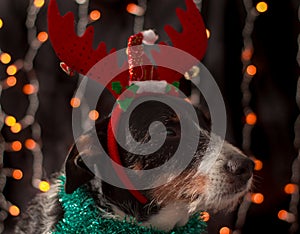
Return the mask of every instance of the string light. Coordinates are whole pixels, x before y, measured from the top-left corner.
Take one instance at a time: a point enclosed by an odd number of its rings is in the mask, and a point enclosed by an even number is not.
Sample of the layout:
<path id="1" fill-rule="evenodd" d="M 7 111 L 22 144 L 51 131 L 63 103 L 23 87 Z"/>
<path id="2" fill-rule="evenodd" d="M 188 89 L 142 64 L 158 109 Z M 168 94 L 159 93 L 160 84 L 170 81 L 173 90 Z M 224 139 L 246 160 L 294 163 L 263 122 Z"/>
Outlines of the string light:
<path id="1" fill-rule="evenodd" d="M 200 213 L 200 217 L 204 222 L 208 222 L 210 218 L 210 216 L 208 212 L 204 211 Z"/>
<path id="2" fill-rule="evenodd" d="M 28 43 L 29 47 L 23 59 L 16 60 L 10 65 L 8 65 L 13 58 L 9 53 L 1 53 L 0 58 L 1 64 L 2 62 L 5 66 L 7 63 L 6 72 L 8 76 L 5 80 L 0 82 L 0 98 L 2 94 L 1 90 L 10 88 L 16 85 L 17 81 L 16 75 L 18 71 L 25 73 L 25 77 L 28 79 L 28 83 L 23 88 L 23 92 L 28 98 L 28 106 L 23 117 L 17 122 L 14 116 L 5 113 L 0 102 L 0 129 L 3 128 L 4 123 L 9 126 L 12 133 L 17 133 L 30 126 L 31 132 L 31 138 L 36 140 L 33 142 L 41 142 L 41 135 L 39 123 L 35 119 L 35 115 L 39 105 L 39 102 L 37 93 L 39 85 L 33 66 L 33 62 L 41 45 L 48 39 L 48 34 L 45 32 L 41 32 L 37 35 L 37 29 L 35 25 L 40 8 L 44 6 L 45 2 L 44 0 L 32 0 L 28 6 L 26 22 L 27 34 Z M 3 168 L 0 171 L 0 175 L 2 179 L 0 182 L 0 214 L 1 218 L 0 229 L 1 234 L 4 228 L 3 222 L 6 218 L 8 213 L 13 216 L 18 216 L 20 213 L 20 209 L 16 206 L 7 201 L 2 192 L 6 182 L 6 176 L 10 176 L 16 180 L 19 180 L 23 178 L 23 173 L 21 169 Z M 29 146 L 30 144 L 25 140 L 25 145 L 27 149 L 31 150 L 33 157 L 33 169 L 32 184 L 35 188 L 39 188 L 39 183 L 36 183 L 41 180 L 43 172 L 42 165 L 43 161 L 43 157 L 39 143 L 35 143 L 35 147 Z M 11 141 L 4 136 L 0 130 L 0 137 L 5 140 L 0 142 L 0 164 L 3 165 L 4 151 L 19 152 L 24 148 L 20 140 Z M 2 19 L 0 21 L 0 29 L 3 25 Z"/>
<path id="3" fill-rule="evenodd" d="M 208 29 L 206 29 L 206 33 L 208 40 L 210 38 L 211 34 L 210 30 Z"/>
<path id="4" fill-rule="evenodd" d="M 260 171 L 263 167 L 263 164 L 261 160 L 257 159 L 254 158 L 253 161 L 255 164 L 254 170 L 256 171 Z"/>
<path id="5" fill-rule="evenodd" d="M 254 25 L 256 19 L 259 14 L 253 5 L 252 0 L 244 0 L 243 3 L 246 11 L 246 15 L 245 24 L 242 32 L 243 38 L 243 48 L 241 52 L 241 61 L 243 65 L 243 78 L 241 83 L 242 99 L 242 105 L 245 118 L 245 123 L 243 127 L 242 149 L 247 155 L 252 156 L 252 160 L 255 162 L 255 166 L 257 170 L 262 170 L 262 163 L 255 158 L 252 153 L 250 148 L 251 144 L 251 134 L 253 128 L 257 122 L 257 117 L 255 113 L 250 106 L 252 96 L 251 92 L 249 88 L 250 84 L 257 72 L 257 68 L 251 61 L 253 55 L 254 49 L 252 40 L 252 36 Z M 251 194 L 248 193 L 244 198 L 238 209 L 237 218 L 235 225 L 234 233 L 241 233 L 241 231 L 246 219 L 247 212 L 252 202 L 258 204 L 262 203 L 264 198 L 263 194 L 259 193 Z M 258 8 L 261 9 L 262 7 Z"/>
<path id="6" fill-rule="evenodd" d="M 34 150 L 36 147 L 36 142 L 32 139 L 27 139 L 25 142 L 25 147 L 30 150 Z"/>
<path id="7" fill-rule="evenodd" d="M 129 3 L 126 8 L 128 13 L 138 16 L 143 16 L 145 12 L 145 9 L 142 7 L 138 5 L 133 3 Z"/>
<path id="8" fill-rule="evenodd" d="M 298 185 L 290 183 L 288 184 L 284 187 L 284 190 L 286 194 L 293 194 L 298 192 Z"/>
<path id="9" fill-rule="evenodd" d="M 78 108 L 80 106 L 81 102 L 79 98 L 75 97 L 73 97 L 70 101 L 70 105 L 74 108 Z"/>
<path id="10" fill-rule="evenodd" d="M 3 26 L 3 21 L 0 17 L 0 30 Z"/>

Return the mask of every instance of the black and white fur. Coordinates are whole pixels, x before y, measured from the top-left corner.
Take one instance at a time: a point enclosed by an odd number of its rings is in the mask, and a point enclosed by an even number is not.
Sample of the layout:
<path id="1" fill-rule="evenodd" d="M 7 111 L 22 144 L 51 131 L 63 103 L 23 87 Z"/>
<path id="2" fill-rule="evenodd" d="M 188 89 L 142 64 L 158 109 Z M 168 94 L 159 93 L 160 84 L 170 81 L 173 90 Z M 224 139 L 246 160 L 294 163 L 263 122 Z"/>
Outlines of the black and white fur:
<path id="1" fill-rule="evenodd" d="M 81 185 L 86 184 L 93 195 L 98 206 L 107 212 L 108 217 L 122 219 L 126 216 L 131 216 L 146 226 L 153 226 L 161 230 L 169 231 L 175 227 L 185 225 L 192 214 L 200 210 L 210 210 L 217 211 L 234 209 L 243 195 L 250 189 L 252 181 L 253 162 L 249 159 L 239 150 L 229 143 L 225 142 L 219 155 L 215 155 L 214 148 L 207 149 L 209 139 L 216 145 L 220 142 L 219 138 L 210 133 L 210 122 L 201 111 L 197 109 L 199 124 L 194 125 L 200 132 L 200 138 L 197 151 L 188 167 L 178 176 L 169 175 L 168 183 L 152 189 L 140 191 L 149 201 L 146 205 L 141 204 L 129 191 L 111 185 L 94 176 L 84 163 L 81 157 L 98 157 L 94 146 L 98 140 L 107 151 L 107 128 L 109 117 L 97 124 L 97 136 L 87 132 L 79 138 L 70 151 L 62 171 L 53 176 L 51 189 L 46 193 L 37 195 L 21 218 L 15 229 L 15 233 L 49 233 L 63 216 L 63 210 L 58 200 L 58 187 L 57 176 L 62 174 L 66 175 L 66 184 L 65 189 L 67 193 L 71 193 Z M 154 121 L 159 121 L 165 124 L 167 131 L 167 139 L 161 148 L 153 154 L 144 156 L 136 155 L 129 153 L 120 147 L 119 150 L 123 166 L 136 170 L 151 169 L 163 164 L 173 155 L 180 140 L 180 121 L 190 121 L 187 112 L 178 117 L 171 108 L 164 104 L 150 101 L 139 106 L 132 113 L 130 119 L 130 131 L 136 141 L 145 142 L 149 140 L 148 126 Z M 214 156 L 218 157 L 210 170 L 205 170 L 205 162 Z M 78 152 L 77 145 L 81 149 L 85 149 Z M 180 100 L 179 105 L 183 104 L 184 100 Z M 204 155 L 206 149 L 209 155 Z M 122 119 L 120 124 L 122 128 Z"/>

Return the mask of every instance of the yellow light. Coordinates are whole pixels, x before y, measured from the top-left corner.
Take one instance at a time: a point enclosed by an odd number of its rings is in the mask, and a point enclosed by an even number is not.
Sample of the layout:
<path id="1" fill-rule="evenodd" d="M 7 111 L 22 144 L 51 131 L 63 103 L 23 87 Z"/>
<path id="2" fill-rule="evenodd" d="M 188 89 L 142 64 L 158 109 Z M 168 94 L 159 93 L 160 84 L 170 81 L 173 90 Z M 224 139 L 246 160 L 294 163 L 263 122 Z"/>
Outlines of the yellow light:
<path id="1" fill-rule="evenodd" d="M 257 2 L 256 9 L 257 11 L 261 13 L 263 13 L 267 11 L 268 7 L 267 3 L 265 2 L 259 2 L 258 4 Z"/>
<path id="2" fill-rule="evenodd" d="M 9 213 L 13 216 L 18 216 L 20 214 L 20 210 L 17 206 L 13 205 L 12 204 L 9 208 Z"/>
<path id="3" fill-rule="evenodd" d="M 19 123 L 14 124 L 16 125 L 11 126 L 10 130 L 11 128 L 11 132 L 15 133 L 19 133 L 22 129 L 22 125 Z"/>
<path id="4" fill-rule="evenodd" d="M 263 164 L 261 160 L 255 159 L 253 160 L 255 164 L 254 170 L 258 171 L 262 169 L 263 168 Z"/>
<path id="5" fill-rule="evenodd" d="M 25 142 L 25 147 L 30 150 L 31 150 L 35 149 L 36 145 L 36 142 L 32 139 L 27 139 Z"/>
<path id="6" fill-rule="evenodd" d="M 31 84 L 27 84 L 23 86 L 23 93 L 27 95 L 29 95 L 33 94 L 36 90 L 34 85 Z"/>
<path id="7" fill-rule="evenodd" d="M 257 117 L 255 113 L 252 112 L 246 115 L 246 123 L 249 125 L 255 125 L 257 121 Z"/>
<path id="8" fill-rule="evenodd" d="M 12 87 L 16 85 L 17 81 L 16 77 L 12 76 L 9 76 L 6 80 L 6 84 L 10 87 Z"/>
<path id="9" fill-rule="evenodd" d="M 9 66 L 8 66 L 6 71 L 8 75 L 12 76 L 16 74 L 17 70 L 17 69 L 16 65 L 11 65 Z"/>
<path id="10" fill-rule="evenodd" d="M 94 10 L 90 12 L 89 16 L 92 21 L 96 21 L 96 20 L 100 19 L 101 15 L 100 11 L 96 10 Z"/>
<path id="11" fill-rule="evenodd" d="M 260 204 L 264 201 L 264 197 L 263 194 L 259 193 L 255 193 L 251 195 L 251 201 L 256 204 Z"/>
<path id="12" fill-rule="evenodd" d="M 41 8 L 44 4 L 45 3 L 44 0 L 34 0 L 34 4 L 37 8 Z"/>
<path id="13" fill-rule="evenodd" d="M 5 119 L 5 123 L 8 127 L 9 125 L 10 127 L 15 125 L 16 123 L 16 121 L 15 117 L 11 116 L 7 116 Z"/>
<path id="14" fill-rule="evenodd" d="M 70 101 L 70 105 L 74 108 L 78 108 L 80 106 L 81 102 L 79 98 L 73 97 Z"/>
<path id="15" fill-rule="evenodd" d="M 226 227 L 222 227 L 219 232 L 221 234 L 230 234 L 231 232 L 230 228 Z"/>
<path id="16" fill-rule="evenodd" d="M 210 38 L 211 34 L 210 30 L 208 29 L 206 29 L 206 33 L 208 40 Z"/>
<path id="17" fill-rule="evenodd" d="M 20 141 L 15 141 L 11 143 L 11 149 L 14 151 L 20 151 L 22 149 L 22 145 Z"/>
<path id="18" fill-rule="evenodd" d="M 200 218 L 205 222 L 207 222 L 210 218 L 210 216 L 208 212 L 203 211 L 203 212 L 200 213 Z"/>
<path id="19" fill-rule="evenodd" d="M 47 32 L 40 32 L 37 37 L 39 41 L 43 43 L 44 42 L 48 40 L 48 36 Z"/>
<path id="20" fill-rule="evenodd" d="M 249 65 L 246 70 L 247 74 L 251 76 L 254 76 L 256 74 L 257 70 L 255 66 L 253 65 Z"/>
<path id="21" fill-rule="evenodd" d="M 3 64 L 7 64 L 11 62 L 11 56 L 7 53 L 2 53 L 0 56 L 0 60 Z"/>
<path id="22" fill-rule="evenodd" d="M 0 30 L 3 26 L 3 21 L 0 17 Z"/>
<path id="23" fill-rule="evenodd" d="M 99 118 L 99 114 L 98 111 L 94 110 L 91 110 L 89 113 L 89 118 L 94 121 L 98 119 Z"/>
<path id="24" fill-rule="evenodd" d="M 50 187 L 50 186 L 49 182 L 45 181 L 41 181 L 39 184 L 39 187 L 40 191 L 45 192 L 49 191 Z"/>
<path id="25" fill-rule="evenodd" d="M 17 169 L 15 169 L 14 171 L 13 169 L 12 176 L 13 178 L 17 180 L 19 180 L 23 178 L 23 172 L 21 170 Z"/>
<path id="26" fill-rule="evenodd" d="M 295 184 L 290 183 L 288 184 L 284 187 L 284 189 L 285 193 L 289 194 L 293 194 L 297 192 L 298 192 L 298 186 Z"/>

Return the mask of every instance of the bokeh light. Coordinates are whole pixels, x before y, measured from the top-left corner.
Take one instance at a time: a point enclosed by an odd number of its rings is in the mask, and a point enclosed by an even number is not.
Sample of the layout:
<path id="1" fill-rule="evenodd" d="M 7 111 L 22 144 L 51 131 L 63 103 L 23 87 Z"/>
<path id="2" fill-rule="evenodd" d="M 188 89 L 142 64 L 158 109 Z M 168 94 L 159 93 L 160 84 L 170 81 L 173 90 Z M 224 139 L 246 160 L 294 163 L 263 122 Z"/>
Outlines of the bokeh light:
<path id="1" fill-rule="evenodd" d="M 43 32 L 45 31 L 41 32 L 40 32 L 37 37 L 38 40 L 43 43 L 44 41 L 45 43 L 48 39 L 48 36 L 47 32 Z"/>
<path id="2" fill-rule="evenodd" d="M 219 230 L 219 234 L 230 234 L 231 233 L 231 229 L 227 227 L 223 227 Z"/>
<path id="3" fill-rule="evenodd" d="M 254 65 L 251 65 L 247 66 L 247 67 L 246 71 L 248 75 L 253 76 L 256 74 L 257 70 L 257 69 Z"/>
<path id="4" fill-rule="evenodd" d="M 13 178 L 17 180 L 19 180 L 23 178 L 23 172 L 21 170 L 17 169 L 15 169 L 14 171 L 13 169 L 12 176 Z"/>
<path id="5" fill-rule="evenodd" d="M 17 69 L 16 65 L 11 65 L 7 67 L 6 71 L 9 76 L 12 76 L 16 74 L 17 73 Z"/>
<path id="6" fill-rule="evenodd" d="M 256 204 L 260 204 L 264 201 L 264 197 L 263 194 L 259 193 L 254 193 L 252 194 L 251 195 L 251 201 Z"/>
<path id="7" fill-rule="evenodd" d="M 45 3 L 45 1 L 43 0 L 34 0 L 34 5 L 38 8 L 44 7 L 43 6 Z"/>
<path id="8" fill-rule="evenodd" d="M 3 21 L 0 17 L 0 30 L 3 26 Z"/>
<path id="9" fill-rule="evenodd" d="M 39 184 L 39 187 L 40 191 L 45 192 L 49 191 L 50 187 L 50 186 L 49 182 L 45 181 L 41 181 Z"/>
<path id="10" fill-rule="evenodd" d="M 129 3 L 127 6 L 127 12 L 137 16 L 142 16 L 145 12 L 145 10 L 141 7 L 133 3 Z"/>
<path id="11" fill-rule="evenodd" d="M 210 219 L 210 216 L 208 212 L 204 211 L 200 213 L 200 216 L 203 221 L 206 222 Z"/>
<path id="12" fill-rule="evenodd" d="M 22 143 L 19 141 L 13 141 L 11 144 L 11 149 L 14 151 L 20 151 L 22 148 Z"/>
<path id="13" fill-rule="evenodd" d="M 259 2 L 258 4 L 257 2 L 256 9 L 259 13 L 263 13 L 267 11 L 268 7 L 268 6 L 266 2 Z"/>
<path id="14" fill-rule="evenodd" d="M 12 116 L 7 116 L 5 119 L 5 123 L 6 125 L 11 127 L 12 126 L 16 124 L 16 118 Z"/>
<path id="15" fill-rule="evenodd" d="M 89 118 L 94 121 L 98 119 L 99 117 L 99 112 L 96 110 L 91 110 L 89 113 Z"/>
<path id="16" fill-rule="evenodd" d="M 13 127 L 12 125 L 10 129 L 12 133 L 19 133 L 22 129 L 22 125 L 19 123 L 14 124 Z"/>
<path id="17" fill-rule="evenodd" d="M 29 95 L 33 94 L 36 90 L 35 86 L 31 84 L 27 84 L 23 86 L 23 93 L 27 95 Z"/>
<path id="18" fill-rule="evenodd" d="M 80 106 L 81 102 L 79 98 L 73 97 L 70 101 L 70 105 L 74 108 L 78 108 Z"/>
<path id="19" fill-rule="evenodd" d="M 20 210 L 19 207 L 18 207 L 15 205 L 11 205 L 9 208 L 9 213 L 13 216 L 18 216 L 20 214 Z"/>
<path id="20" fill-rule="evenodd" d="M 94 10 L 90 12 L 89 16 L 92 21 L 96 21 L 100 19 L 101 15 L 100 11 L 96 10 Z"/>
<path id="21" fill-rule="evenodd" d="M 253 160 L 255 165 L 254 169 L 255 171 L 259 171 L 263 168 L 263 164 L 261 160 L 255 159 Z"/>
<path id="22" fill-rule="evenodd" d="M 206 33 L 208 40 L 210 38 L 211 34 L 210 30 L 208 29 L 206 29 Z"/>
<path id="23" fill-rule="evenodd" d="M 11 56 L 7 53 L 1 53 L 0 57 L 0 61 L 4 64 L 7 64 L 11 62 Z"/>
<path id="24" fill-rule="evenodd" d="M 36 147 L 36 142 L 32 139 L 27 139 L 25 142 L 25 147 L 30 150 L 34 150 Z"/>
<path id="25" fill-rule="evenodd" d="M 286 194 L 292 194 L 298 192 L 298 186 L 296 184 L 290 183 L 286 185 L 285 184 L 284 190 Z"/>
<path id="26" fill-rule="evenodd" d="M 255 125 L 257 121 L 257 117 L 255 113 L 252 112 L 246 115 L 246 119 L 245 120 L 248 125 Z"/>
<path id="27" fill-rule="evenodd" d="M 9 76 L 6 80 L 6 84 L 10 87 L 12 87 L 16 85 L 17 81 L 16 77 L 14 76 Z"/>

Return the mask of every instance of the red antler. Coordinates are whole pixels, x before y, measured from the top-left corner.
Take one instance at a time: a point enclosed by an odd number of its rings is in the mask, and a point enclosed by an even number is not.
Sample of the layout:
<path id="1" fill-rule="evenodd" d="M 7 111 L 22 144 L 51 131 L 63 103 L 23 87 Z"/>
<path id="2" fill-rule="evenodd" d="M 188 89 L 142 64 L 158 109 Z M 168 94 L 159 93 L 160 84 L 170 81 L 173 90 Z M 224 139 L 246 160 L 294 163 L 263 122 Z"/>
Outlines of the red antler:
<path id="1" fill-rule="evenodd" d="M 65 15 L 61 16 L 57 5 L 56 0 L 50 0 L 48 8 L 48 30 L 51 42 L 54 49 L 58 57 L 62 61 L 67 65 L 68 69 L 76 71 L 84 75 L 86 75 L 88 72 L 95 64 L 108 55 L 105 43 L 101 42 L 95 51 L 92 46 L 94 34 L 94 28 L 91 26 L 89 26 L 81 37 L 77 36 L 77 35 L 74 29 L 74 17 L 73 13 L 69 12 Z M 124 87 L 128 84 L 128 74 L 124 73 L 120 73 L 114 80 L 116 80 L 120 83 L 117 88 Z M 118 97 L 120 93 L 120 89 L 116 92 L 112 86 L 113 81 L 110 81 L 108 86 L 112 94 L 116 97 Z M 112 49 L 110 53 L 114 52 L 116 49 Z M 94 76 L 90 78 L 96 79 Z"/>
<path id="2" fill-rule="evenodd" d="M 174 47 L 182 50 L 192 55 L 199 60 L 200 60 L 204 57 L 207 46 L 207 39 L 206 28 L 200 13 L 196 6 L 192 0 L 186 0 L 187 11 L 185 11 L 179 8 L 175 10 L 182 25 L 183 29 L 181 33 L 177 31 L 169 25 L 165 26 L 165 30 L 169 37 Z M 158 73 L 161 80 L 163 79 L 171 83 L 179 80 L 183 75 L 168 68 L 158 67 Z M 155 51 L 153 53 L 154 61 L 157 56 L 162 56 L 164 55 Z M 185 70 L 187 71 L 191 68 L 193 64 L 182 64 L 185 66 Z M 161 42 L 162 45 L 167 45 L 163 42 Z"/>

